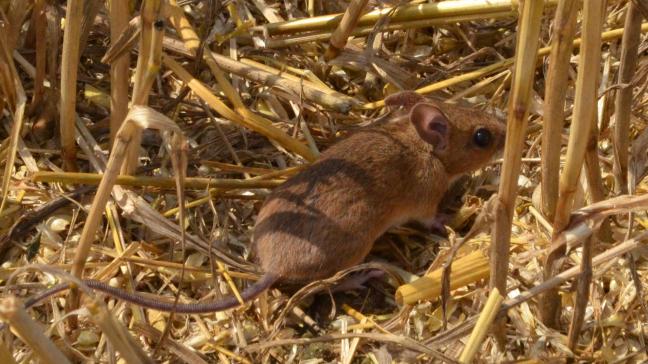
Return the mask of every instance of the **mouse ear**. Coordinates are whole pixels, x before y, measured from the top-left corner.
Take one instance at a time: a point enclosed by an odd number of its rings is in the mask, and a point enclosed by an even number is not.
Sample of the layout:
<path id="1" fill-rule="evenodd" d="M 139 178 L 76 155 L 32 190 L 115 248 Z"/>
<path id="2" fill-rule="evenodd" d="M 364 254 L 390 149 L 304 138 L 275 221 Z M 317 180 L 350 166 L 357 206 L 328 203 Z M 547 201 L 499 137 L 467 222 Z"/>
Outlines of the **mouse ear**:
<path id="1" fill-rule="evenodd" d="M 385 105 L 392 109 L 397 109 L 398 107 L 402 107 L 407 110 L 408 110 L 416 104 L 425 101 L 426 99 L 425 97 L 413 91 L 403 91 L 390 95 L 385 98 Z"/>
<path id="2" fill-rule="evenodd" d="M 410 120 L 415 127 L 420 137 L 429 144 L 433 145 L 435 150 L 443 150 L 447 147 L 449 138 L 449 130 L 448 121 L 445 115 L 435 106 L 429 103 L 417 103 L 412 109 L 409 114 Z"/>

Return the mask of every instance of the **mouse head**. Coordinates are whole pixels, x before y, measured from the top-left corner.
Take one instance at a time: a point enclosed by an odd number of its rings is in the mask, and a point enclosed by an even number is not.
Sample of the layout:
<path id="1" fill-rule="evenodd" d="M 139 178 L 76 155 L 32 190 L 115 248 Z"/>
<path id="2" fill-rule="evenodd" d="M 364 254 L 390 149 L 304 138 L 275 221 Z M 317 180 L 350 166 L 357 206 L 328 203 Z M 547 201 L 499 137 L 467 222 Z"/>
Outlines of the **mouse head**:
<path id="1" fill-rule="evenodd" d="M 486 164 L 504 145 L 506 128 L 504 124 L 495 117 L 475 108 L 452 105 L 429 99 L 411 91 L 406 91 L 388 97 L 384 102 L 391 108 L 399 108 L 408 113 L 409 120 L 414 127 L 421 140 L 433 146 L 433 154 L 442 161 L 449 175 L 459 175 L 479 168 Z"/>

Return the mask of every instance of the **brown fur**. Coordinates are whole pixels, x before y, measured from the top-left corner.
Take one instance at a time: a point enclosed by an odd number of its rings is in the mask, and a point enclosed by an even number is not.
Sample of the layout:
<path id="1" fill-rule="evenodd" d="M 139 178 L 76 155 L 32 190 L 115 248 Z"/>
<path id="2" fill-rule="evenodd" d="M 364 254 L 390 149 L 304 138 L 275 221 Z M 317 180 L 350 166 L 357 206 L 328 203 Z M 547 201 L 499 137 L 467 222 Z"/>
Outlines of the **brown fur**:
<path id="1" fill-rule="evenodd" d="M 374 126 L 359 130 L 326 150 L 318 161 L 277 188 L 267 199 L 258 216 L 254 234 L 256 252 L 262 269 L 283 282 L 302 283 L 331 276 L 338 271 L 362 262 L 371 249 L 375 240 L 389 228 L 410 220 L 426 221 L 434 217 L 438 203 L 447 189 L 451 178 L 478 168 L 488 162 L 503 144 L 505 128 L 501 122 L 482 112 L 430 101 L 413 93 L 404 93 L 386 101 L 393 111 Z M 449 121 L 448 147 L 439 151 L 421 139 L 408 117 L 409 110 L 419 102 L 429 102 L 442 111 Z M 492 147 L 485 150 L 477 147 L 472 141 L 473 132 L 481 126 L 490 130 L 495 139 Z"/>

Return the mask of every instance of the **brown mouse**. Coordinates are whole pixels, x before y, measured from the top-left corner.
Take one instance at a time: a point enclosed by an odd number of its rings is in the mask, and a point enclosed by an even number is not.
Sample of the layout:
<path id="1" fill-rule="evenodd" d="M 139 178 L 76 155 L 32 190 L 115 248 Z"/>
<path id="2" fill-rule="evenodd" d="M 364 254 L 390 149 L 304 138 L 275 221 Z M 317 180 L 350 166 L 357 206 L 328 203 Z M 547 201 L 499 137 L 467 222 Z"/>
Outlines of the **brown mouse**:
<path id="1" fill-rule="evenodd" d="M 375 241 L 391 227 L 413 220 L 429 225 L 433 222 L 438 205 L 452 180 L 486 164 L 503 145 L 505 138 L 505 125 L 494 117 L 474 108 L 462 107 L 431 100 L 411 91 L 406 91 L 388 97 L 385 101 L 389 112 L 369 127 L 358 130 L 326 150 L 316 162 L 275 189 L 267 198 L 258 215 L 253 236 L 255 252 L 264 274 L 260 280 L 240 293 L 244 301 L 251 300 L 275 283 L 302 284 L 332 276 L 339 271 L 361 263 L 369 253 Z M 238 306 L 239 302 L 232 296 L 219 301 L 190 304 L 182 304 L 149 299 L 114 288 L 97 281 L 84 280 L 88 286 L 133 303 L 158 310 L 185 313 L 214 312 Z M 41 299 L 43 294 L 27 303 Z"/>

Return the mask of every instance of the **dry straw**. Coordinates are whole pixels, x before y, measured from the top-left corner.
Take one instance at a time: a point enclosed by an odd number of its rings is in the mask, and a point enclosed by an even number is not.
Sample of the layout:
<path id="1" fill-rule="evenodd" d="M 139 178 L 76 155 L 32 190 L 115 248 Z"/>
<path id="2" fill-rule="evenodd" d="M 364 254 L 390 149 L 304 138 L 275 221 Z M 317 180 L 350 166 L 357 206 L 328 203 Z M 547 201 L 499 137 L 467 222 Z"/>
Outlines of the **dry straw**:
<path id="1" fill-rule="evenodd" d="M 630 122 L 633 91 L 633 86 L 631 82 L 635 73 L 638 57 L 638 50 L 640 39 L 641 20 L 642 18 L 639 5 L 633 1 L 630 1 L 627 6 L 623 38 L 622 38 L 618 82 L 621 86 L 616 93 L 614 121 L 615 119 L 613 147 L 614 146 L 614 156 L 613 173 L 616 179 L 615 184 L 616 191 L 620 193 L 628 193 L 628 166 L 630 137 Z"/>
<path id="2" fill-rule="evenodd" d="M 488 258 L 481 251 L 477 250 L 463 257 L 454 260 L 451 265 L 450 290 L 454 290 L 489 278 L 490 272 Z M 395 297 L 397 303 L 412 305 L 419 301 L 435 298 L 439 297 L 442 291 L 442 281 L 443 269 L 438 269 L 410 283 L 401 286 L 396 290 Z"/>
<path id="3" fill-rule="evenodd" d="M 84 0 L 71 0 L 67 2 L 66 9 L 65 26 L 62 55 L 61 74 L 61 83 L 60 90 L 61 94 L 60 117 L 61 151 L 65 170 L 72 171 L 77 171 L 76 160 L 75 125 L 76 113 L 77 72 L 79 63 L 80 53 L 81 24 L 83 15 Z"/>
<path id="4" fill-rule="evenodd" d="M 562 143 L 561 136 L 564 122 L 565 98 L 568 87 L 569 60 L 573 50 L 572 42 L 576 31 L 576 17 L 580 2 L 569 0 L 559 0 L 554 20 L 554 24 L 545 93 L 542 144 L 541 184 L 543 213 L 551 220 L 553 220 L 558 193 L 558 188 L 561 148 Z"/>
<path id="5" fill-rule="evenodd" d="M 30 316 L 23 307 L 23 303 L 18 298 L 11 296 L 0 299 L 0 319 L 10 325 L 12 329 L 22 340 L 26 342 L 29 346 L 38 356 L 42 363 L 61 364 L 70 363 L 63 353 L 57 347 L 44 333 L 45 331 L 41 325 L 32 320 Z"/>
<path id="6" fill-rule="evenodd" d="M 129 52 L 122 52 L 116 59 L 111 62 L 110 78 L 111 92 L 111 109 L 110 122 L 111 146 L 114 141 L 116 134 L 124 120 L 128 112 L 129 90 L 130 79 L 129 75 L 130 67 L 130 56 Z M 125 32 L 128 27 L 129 11 L 129 4 L 128 0 L 111 0 L 108 2 L 110 19 L 110 29 L 111 45 L 115 44 L 121 35 Z"/>
<path id="7" fill-rule="evenodd" d="M 146 105 L 148 102 L 149 94 L 154 81 L 160 68 L 162 53 L 162 42 L 164 29 L 162 19 L 160 15 L 162 4 L 162 0 L 147 0 L 142 3 L 140 20 L 141 18 L 141 23 L 139 43 L 139 55 L 137 59 L 137 65 L 135 69 L 133 91 L 131 101 L 132 105 Z M 135 128 L 129 131 L 129 136 L 132 140 L 128 147 L 125 163 L 121 167 L 121 174 L 132 174 L 137 169 L 141 142 L 141 133 L 139 129 Z"/>
<path id="8" fill-rule="evenodd" d="M 347 43 L 349 37 L 356 26 L 360 16 L 364 9 L 368 1 L 369 0 L 353 0 L 349 5 L 335 31 L 332 33 L 329 41 L 329 45 L 324 55 L 324 60 L 329 61 L 336 57 L 343 50 Z"/>
<path id="9" fill-rule="evenodd" d="M 107 337 L 109 341 L 120 354 L 123 360 L 128 363 L 145 363 L 150 364 L 156 362 L 144 352 L 141 344 L 130 334 L 125 326 L 120 322 L 115 317 L 101 301 L 95 301 L 86 305 L 92 319 Z"/>
<path id="10" fill-rule="evenodd" d="M 395 23 L 403 21 L 426 20 L 449 17 L 478 14 L 485 14 L 508 11 L 515 11 L 518 2 L 513 0 L 452 0 L 435 3 L 411 4 L 400 6 L 396 9 L 387 7 L 382 9 L 369 12 L 357 20 L 357 26 L 373 26 L 382 17 L 393 12 L 389 20 Z M 335 14 L 276 23 L 271 23 L 255 29 L 270 35 L 312 31 L 335 28 L 343 19 L 344 14 Z M 557 0 L 548 0 L 547 4 L 555 4 Z"/>
<path id="11" fill-rule="evenodd" d="M 488 13 L 478 13 L 426 19 L 396 22 L 391 22 L 380 29 L 384 31 L 405 30 L 409 30 L 434 26 L 440 26 L 479 20 L 487 18 L 492 19 L 499 19 L 513 17 L 517 14 L 511 8 L 510 10 Z M 331 39 L 333 33 L 329 31 L 324 30 L 277 38 L 279 37 L 267 38 L 263 40 L 265 46 L 269 48 L 280 48 L 318 41 L 326 41 Z M 359 26 L 352 30 L 350 36 L 366 36 L 376 31 L 375 25 L 369 26 Z"/>
<path id="12" fill-rule="evenodd" d="M 277 142 L 285 148 L 298 154 L 310 161 L 316 159 L 316 154 L 302 143 L 289 136 L 279 129 L 272 126 L 270 121 L 248 110 L 243 103 L 239 95 L 228 80 L 211 52 L 203 52 L 203 58 L 222 90 L 233 105 L 235 112 L 230 109 L 179 64 L 168 57 L 163 58 L 165 65 L 173 70 L 175 74 L 191 87 L 207 104 L 222 115 L 264 135 Z M 170 5 L 166 7 L 170 15 L 169 19 L 178 32 L 188 50 L 196 55 L 198 48 L 198 36 L 180 9 L 175 6 L 175 0 L 172 0 Z"/>
<path id="13" fill-rule="evenodd" d="M 27 99 L 12 57 L 13 49 L 8 47 L 13 43 L 9 41 L 11 34 L 8 32 L 6 27 L 0 27 L 0 88 L 3 98 L 0 98 L 0 110 L 6 105 L 13 115 L 13 123 L 11 128 L 4 169 L 2 177 L 2 195 L 0 205 L 0 215 L 4 209 L 6 203 L 17 150 L 24 118 Z"/>
<path id="14" fill-rule="evenodd" d="M 473 362 L 475 356 L 480 348 L 483 341 L 486 337 L 491 325 L 499 311 L 504 298 L 496 287 L 490 293 L 487 301 L 479 316 L 479 318 L 459 359 L 460 363 L 468 364 Z"/>
<path id="15" fill-rule="evenodd" d="M 601 32 L 605 0 L 591 0 L 584 3 L 583 24 L 583 43 L 581 47 L 576 85 L 574 109 L 566 157 L 566 162 L 564 170 L 560 177 L 559 198 L 556 207 L 552 232 L 556 236 L 568 225 L 574 197 L 585 156 L 585 150 L 590 137 L 591 128 L 596 119 L 596 104 L 597 76 L 600 72 L 601 38 Z M 540 308 L 543 321 L 549 326 L 557 328 L 561 305 L 557 290 L 551 290 L 544 295 Z M 557 247 L 552 249 L 546 260 L 544 274 L 545 279 L 549 279 L 560 270 L 559 263 L 566 249 Z"/>
<path id="16" fill-rule="evenodd" d="M 182 133 L 177 125 L 161 114 L 149 108 L 142 106 L 133 106 L 117 134 L 110 157 L 90 209 L 79 240 L 73 263 L 72 274 L 76 277 L 82 277 L 84 267 L 105 207 L 120 170 L 125 162 L 129 145 L 135 142 L 134 136 L 144 127 L 154 128 L 173 133 Z M 79 297 L 74 292 L 67 303 L 68 307 L 78 307 Z"/>
<path id="17" fill-rule="evenodd" d="M 283 180 L 261 179 L 252 180 L 220 179 L 194 177 L 185 179 L 185 188 L 198 189 L 217 188 L 222 190 L 264 188 L 273 188 L 283 183 Z M 31 177 L 34 182 L 45 182 L 74 183 L 95 185 L 101 182 L 103 175 L 91 173 L 74 173 L 52 172 L 38 172 Z M 138 176 L 118 175 L 115 180 L 115 184 L 124 186 L 143 187 L 153 187 L 169 189 L 175 188 L 175 179 L 168 177 L 158 177 Z"/>
<path id="18" fill-rule="evenodd" d="M 518 178 L 520 171 L 523 146 L 527 130 L 529 109 L 536 65 L 538 44 L 542 14 L 544 6 L 543 1 L 525 1 L 519 27 L 513 76 L 513 81 L 510 99 L 508 106 L 508 114 L 504 160 L 494 213 L 495 219 L 493 226 L 493 239 L 491 245 L 491 268 L 490 285 L 491 289 L 497 288 L 501 292 L 506 292 L 509 263 L 509 250 L 512 222 L 518 187 Z M 496 334 L 501 345 L 506 338 L 502 321 L 496 327 Z"/>
<path id="19" fill-rule="evenodd" d="M 170 58 L 166 57 L 163 60 L 164 64 L 173 71 L 181 79 L 202 99 L 213 109 L 225 117 L 251 129 L 276 141 L 287 149 L 296 153 L 304 157 L 308 160 L 314 160 L 315 156 L 307 146 L 291 137 L 281 130 L 276 128 L 268 121 L 262 117 L 256 116 L 249 118 L 252 114 L 242 115 L 237 113 L 227 106 L 206 87 L 199 81 L 192 76 L 179 64 Z"/>

